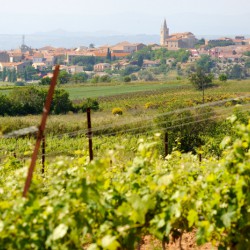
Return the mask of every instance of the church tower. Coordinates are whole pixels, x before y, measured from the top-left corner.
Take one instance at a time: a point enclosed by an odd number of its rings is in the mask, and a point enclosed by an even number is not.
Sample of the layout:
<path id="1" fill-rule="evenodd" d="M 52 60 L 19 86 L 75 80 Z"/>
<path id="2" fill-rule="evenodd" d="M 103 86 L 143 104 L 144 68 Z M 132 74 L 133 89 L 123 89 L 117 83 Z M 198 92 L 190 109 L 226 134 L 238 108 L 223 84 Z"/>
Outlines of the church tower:
<path id="1" fill-rule="evenodd" d="M 165 45 L 165 41 L 169 36 L 169 28 L 167 26 L 166 19 L 164 19 L 164 22 L 162 28 L 161 26 L 160 41 L 160 45 Z"/>

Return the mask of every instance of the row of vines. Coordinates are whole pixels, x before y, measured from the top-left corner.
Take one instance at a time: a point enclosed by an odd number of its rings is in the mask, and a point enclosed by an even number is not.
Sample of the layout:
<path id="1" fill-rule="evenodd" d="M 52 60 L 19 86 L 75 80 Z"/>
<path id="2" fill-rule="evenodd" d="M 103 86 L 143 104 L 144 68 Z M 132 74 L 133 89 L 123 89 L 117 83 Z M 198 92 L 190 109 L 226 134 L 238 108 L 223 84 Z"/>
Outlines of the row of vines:
<path id="1" fill-rule="evenodd" d="M 22 198 L 22 190 L 27 171 L 27 162 L 23 162 L 11 156 L 2 162 L 0 170 L 0 249 L 107 249 L 111 250 L 120 249 L 135 249 L 139 244 L 142 237 L 149 234 L 163 241 L 163 248 L 169 240 L 171 235 L 177 238 L 183 233 L 197 229 L 196 239 L 199 245 L 209 242 L 221 249 L 250 249 L 250 174 L 249 154 L 250 138 L 250 124 L 246 125 L 239 123 L 232 117 L 236 139 L 227 136 L 220 144 L 222 152 L 220 159 L 210 158 L 199 163 L 198 157 L 190 153 L 185 154 L 175 150 L 164 159 L 158 151 L 159 139 L 158 134 L 153 138 L 146 140 L 139 140 L 134 157 L 125 161 L 119 160 L 125 149 L 119 145 L 112 150 L 103 153 L 102 157 L 89 163 L 88 153 L 84 150 L 77 150 L 67 157 L 59 157 L 50 161 L 43 175 L 37 166 L 29 194 L 27 199 Z"/>

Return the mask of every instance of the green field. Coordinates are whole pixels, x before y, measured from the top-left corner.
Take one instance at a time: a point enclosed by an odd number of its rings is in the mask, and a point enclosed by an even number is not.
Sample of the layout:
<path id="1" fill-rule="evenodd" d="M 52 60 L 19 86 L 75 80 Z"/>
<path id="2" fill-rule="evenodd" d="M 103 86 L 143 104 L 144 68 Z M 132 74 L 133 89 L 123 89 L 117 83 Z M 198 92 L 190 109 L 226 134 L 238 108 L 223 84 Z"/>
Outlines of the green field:
<path id="1" fill-rule="evenodd" d="M 153 83 L 147 84 L 143 83 L 140 83 L 136 84 L 125 84 L 111 85 L 85 86 L 65 87 L 65 88 L 69 93 L 72 100 L 76 99 L 91 98 L 103 97 L 124 94 L 146 91 L 151 91 L 164 90 L 170 88 L 177 87 L 181 87 L 182 85 L 183 84 L 175 83 L 170 84 L 168 83 Z"/>
<path id="2" fill-rule="evenodd" d="M 163 83 L 159 82 L 149 83 L 142 83 L 124 84 L 110 85 L 112 84 L 103 85 L 105 84 L 91 85 L 68 85 L 60 86 L 60 88 L 64 88 L 65 89 L 69 92 L 71 101 L 72 100 L 88 98 L 93 98 L 111 96 L 123 94 L 127 94 L 131 93 L 147 91 L 156 91 L 179 87 L 183 86 L 184 85 L 180 82 L 176 82 L 172 83 Z M 0 92 L 6 94 L 10 93 L 15 88 L 7 87 L 2 87 L 1 89 L 0 87 Z"/>

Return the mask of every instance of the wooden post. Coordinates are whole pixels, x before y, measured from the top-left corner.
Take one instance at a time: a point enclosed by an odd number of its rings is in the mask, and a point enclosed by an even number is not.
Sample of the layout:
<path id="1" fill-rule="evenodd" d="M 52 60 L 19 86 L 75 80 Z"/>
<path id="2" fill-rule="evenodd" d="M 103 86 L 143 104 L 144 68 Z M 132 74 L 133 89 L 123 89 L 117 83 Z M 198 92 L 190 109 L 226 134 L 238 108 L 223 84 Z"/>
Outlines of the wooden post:
<path id="1" fill-rule="evenodd" d="M 169 151 L 168 136 L 168 132 L 166 132 L 164 137 L 164 141 L 165 153 L 165 158 L 167 156 Z"/>
<path id="2" fill-rule="evenodd" d="M 202 155 L 203 154 L 199 153 L 199 162 L 203 161 L 202 160 Z"/>
<path id="3" fill-rule="evenodd" d="M 42 141 L 42 174 L 44 174 L 45 170 L 45 147 L 46 146 L 45 142 L 46 144 L 45 137 L 43 134 Z"/>
<path id="4" fill-rule="evenodd" d="M 94 160 L 93 159 L 93 153 L 92 138 L 92 132 L 91 128 L 92 130 L 91 123 L 91 109 L 89 108 L 87 108 L 87 117 L 88 131 L 89 147 L 89 153 L 90 161 Z"/>
<path id="5" fill-rule="evenodd" d="M 43 111 L 41 122 L 39 128 L 37 135 L 37 138 L 34 150 L 32 156 L 30 165 L 26 179 L 26 180 L 23 192 L 23 197 L 26 197 L 31 183 L 34 170 L 41 142 L 44 132 L 46 125 L 47 118 L 50 111 L 50 109 L 54 92 L 54 91 L 56 84 L 60 66 L 58 64 L 55 68 L 54 72 L 53 77 L 51 80 L 50 86 Z"/>

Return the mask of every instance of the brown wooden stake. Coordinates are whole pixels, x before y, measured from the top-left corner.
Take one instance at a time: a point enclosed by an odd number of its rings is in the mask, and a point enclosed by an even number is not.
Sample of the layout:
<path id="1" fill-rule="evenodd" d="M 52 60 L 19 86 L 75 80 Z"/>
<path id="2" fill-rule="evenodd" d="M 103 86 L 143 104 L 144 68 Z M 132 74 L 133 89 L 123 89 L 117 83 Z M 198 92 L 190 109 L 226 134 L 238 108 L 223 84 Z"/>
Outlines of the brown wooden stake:
<path id="1" fill-rule="evenodd" d="M 199 162 L 202 162 L 202 155 L 203 154 L 199 153 Z"/>
<path id="2" fill-rule="evenodd" d="M 164 138 L 165 153 L 165 158 L 167 156 L 169 151 L 168 136 L 168 132 L 166 132 Z"/>
<path id="3" fill-rule="evenodd" d="M 90 161 L 94 160 L 93 159 L 93 153 L 92 138 L 92 134 L 91 119 L 91 109 L 89 108 L 87 108 L 87 118 L 88 130 L 89 146 L 89 153 Z"/>
<path id="4" fill-rule="evenodd" d="M 26 180 L 23 192 L 23 197 L 26 197 L 31 183 L 34 170 L 41 142 L 44 132 L 48 115 L 49 114 L 53 96 L 55 87 L 56 85 L 57 79 L 59 72 L 59 66 L 58 64 L 55 68 L 53 76 L 51 80 L 50 86 L 43 111 L 41 122 L 39 128 L 37 135 L 37 138 L 34 150 L 32 156 L 31 161 Z"/>
<path id="5" fill-rule="evenodd" d="M 45 137 L 43 134 L 42 141 L 42 174 L 44 174 L 45 170 L 45 144 L 46 146 L 45 141 Z"/>

